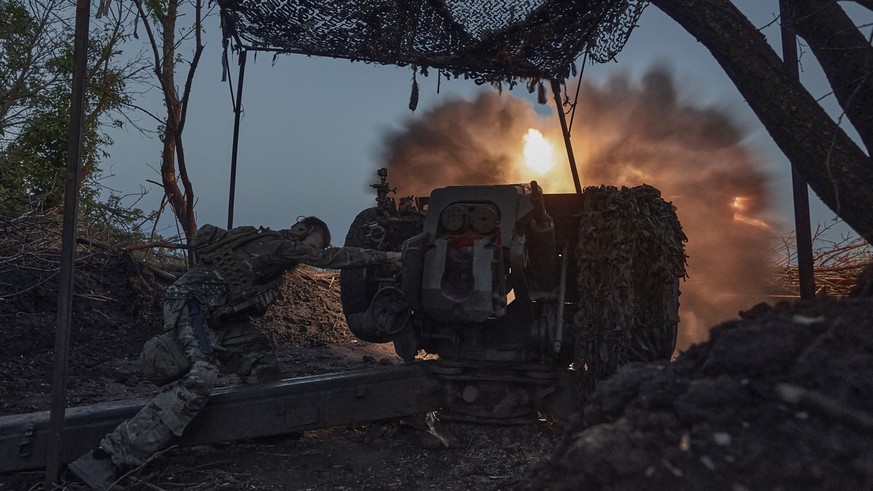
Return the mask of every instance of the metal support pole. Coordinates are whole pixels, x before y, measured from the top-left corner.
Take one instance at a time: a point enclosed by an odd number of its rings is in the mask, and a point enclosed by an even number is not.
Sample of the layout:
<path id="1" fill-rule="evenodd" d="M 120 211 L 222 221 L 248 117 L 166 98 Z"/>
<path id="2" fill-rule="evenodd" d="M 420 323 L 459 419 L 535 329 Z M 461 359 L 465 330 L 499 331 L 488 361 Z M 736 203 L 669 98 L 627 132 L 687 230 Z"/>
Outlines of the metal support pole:
<path id="1" fill-rule="evenodd" d="M 797 256 L 801 299 L 812 299 L 815 295 L 814 263 L 813 259 L 808 190 L 807 184 L 797 171 L 795 163 L 791 161 Z M 796 37 L 791 23 L 793 18 L 788 0 L 780 0 L 779 4 L 781 20 L 781 37 L 783 49 L 783 59 L 784 63 L 794 79 L 799 81 L 798 61 L 796 49 Z"/>
<path id="2" fill-rule="evenodd" d="M 561 101 L 560 96 L 561 91 L 559 81 L 552 79 L 551 85 L 558 115 L 567 152 L 570 167 L 575 187 L 577 194 L 581 195 L 582 189 L 573 152 L 566 118 Z"/>
<path id="3" fill-rule="evenodd" d="M 70 331 L 76 250 L 76 234 L 79 197 L 79 178 L 83 132 L 83 116 L 85 97 L 85 77 L 87 57 L 87 46 L 90 16 L 90 0 L 77 0 L 75 28 L 70 113 L 69 118 L 67 168 L 65 187 L 60 265 L 58 284 L 58 299 L 50 416 L 50 431 L 48 443 L 45 489 L 53 489 L 60 473 L 63 441 L 62 437 L 66 406 L 66 382 L 68 354 L 70 345 Z"/>
<path id="4" fill-rule="evenodd" d="M 240 120 L 242 109 L 242 99 L 245 70 L 247 55 L 247 50 L 243 48 L 240 51 L 239 70 L 237 88 L 236 100 L 234 108 L 234 128 L 232 148 L 229 197 L 227 227 L 229 231 L 233 226 L 233 218 L 235 194 L 238 148 L 240 124 Z"/>

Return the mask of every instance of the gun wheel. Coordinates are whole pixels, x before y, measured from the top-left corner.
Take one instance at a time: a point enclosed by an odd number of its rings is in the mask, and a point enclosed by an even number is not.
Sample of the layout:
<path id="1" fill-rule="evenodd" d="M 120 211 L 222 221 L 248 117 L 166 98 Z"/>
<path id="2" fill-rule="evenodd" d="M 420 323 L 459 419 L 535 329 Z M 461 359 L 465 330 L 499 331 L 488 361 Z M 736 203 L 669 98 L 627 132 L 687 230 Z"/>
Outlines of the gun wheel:
<path id="1" fill-rule="evenodd" d="M 366 312 L 378 290 L 377 274 L 378 270 L 377 265 L 365 268 L 343 269 L 340 273 L 340 299 L 349 328 L 354 335 L 364 341 L 378 343 L 387 342 L 391 340 L 387 335 L 368 331 L 363 328 L 363 323 L 350 319 L 354 315 Z M 371 225 L 378 223 L 380 216 L 380 212 L 376 207 L 363 210 L 356 217 L 351 224 L 345 239 L 345 246 L 377 249 L 380 243 L 371 237 Z"/>

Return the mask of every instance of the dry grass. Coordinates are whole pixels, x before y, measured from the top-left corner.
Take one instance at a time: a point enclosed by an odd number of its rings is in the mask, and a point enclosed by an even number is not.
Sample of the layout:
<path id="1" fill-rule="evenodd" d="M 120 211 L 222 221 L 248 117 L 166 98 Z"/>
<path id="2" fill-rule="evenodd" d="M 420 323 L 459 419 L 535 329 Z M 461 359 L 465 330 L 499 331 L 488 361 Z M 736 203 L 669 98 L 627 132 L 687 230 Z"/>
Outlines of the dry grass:
<path id="1" fill-rule="evenodd" d="M 814 276 L 817 294 L 825 294 L 832 297 L 843 298 L 847 296 L 864 268 L 873 263 L 873 247 L 861 238 L 856 236 L 841 235 L 834 240 L 832 231 L 837 222 L 832 222 L 828 225 L 817 227 L 813 237 L 813 252 Z M 776 252 L 780 258 L 774 269 L 772 282 L 799 296 L 799 273 L 797 264 L 796 241 L 794 235 L 782 237 Z"/>

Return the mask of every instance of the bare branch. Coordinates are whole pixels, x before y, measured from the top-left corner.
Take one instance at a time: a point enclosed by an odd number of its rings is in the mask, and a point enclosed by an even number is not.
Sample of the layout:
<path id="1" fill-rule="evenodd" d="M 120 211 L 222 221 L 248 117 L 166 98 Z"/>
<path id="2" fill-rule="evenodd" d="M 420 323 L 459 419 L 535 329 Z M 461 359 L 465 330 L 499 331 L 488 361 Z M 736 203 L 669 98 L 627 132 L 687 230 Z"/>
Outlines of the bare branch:
<path id="1" fill-rule="evenodd" d="M 155 248 L 182 249 L 186 249 L 189 247 L 183 244 L 178 244 L 166 241 L 156 241 L 150 242 L 137 244 L 133 244 L 122 247 L 121 249 L 128 252 L 139 250 Z"/>

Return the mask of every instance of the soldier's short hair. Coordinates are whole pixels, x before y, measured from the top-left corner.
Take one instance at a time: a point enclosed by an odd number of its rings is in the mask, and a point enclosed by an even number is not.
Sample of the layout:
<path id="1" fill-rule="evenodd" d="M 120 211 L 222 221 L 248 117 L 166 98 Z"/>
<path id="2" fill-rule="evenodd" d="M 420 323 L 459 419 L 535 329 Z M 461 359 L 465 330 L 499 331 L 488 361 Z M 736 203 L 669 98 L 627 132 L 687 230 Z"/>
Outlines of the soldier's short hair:
<path id="1" fill-rule="evenodd" d="M 309 228 L 320 233 L 324 239 L 323 247 L 328 247 L 331 243 L 331 234 L 326 223 L 320 219 L 314 216 L 309 216 L 304 218 L 298 222 L 305 225 Z"/>

